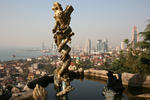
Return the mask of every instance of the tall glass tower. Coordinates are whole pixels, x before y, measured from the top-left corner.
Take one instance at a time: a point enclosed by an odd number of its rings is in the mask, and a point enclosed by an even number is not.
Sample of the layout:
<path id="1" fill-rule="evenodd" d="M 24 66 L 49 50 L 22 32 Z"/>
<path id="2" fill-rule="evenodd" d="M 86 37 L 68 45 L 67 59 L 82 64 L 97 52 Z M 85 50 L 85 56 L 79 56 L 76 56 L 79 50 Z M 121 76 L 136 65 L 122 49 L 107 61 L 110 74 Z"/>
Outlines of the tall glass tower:
<path id="1" fill-rule="evenodd" d="M 108 40 L 105 39 L 103 42 L 103 51 L 104 53 L 108 52 Z"/>
<path id="2" fill-rule="evenodd" d="M 132 36 L 132 40 L 131 41 L 132 43 L 132 47 L 135 48 L 135 46 L 138 40 L 138 36 L 137 27 L 135 25 L 132 30 L 132 34 L 131 32 Z"/>
<path id="3" fill-rule="evenodd" d="M 100 53 L 102 52 L 103 45 L 102 44 L 102 40 L 97 40 L 97 52 Z"/>
<path id="4" fill-rule="evenodd" d="M 89 54 L 91 54 L 91 40 L 89 39 L 87 39 L 85 47 L 85 52 Z"/>

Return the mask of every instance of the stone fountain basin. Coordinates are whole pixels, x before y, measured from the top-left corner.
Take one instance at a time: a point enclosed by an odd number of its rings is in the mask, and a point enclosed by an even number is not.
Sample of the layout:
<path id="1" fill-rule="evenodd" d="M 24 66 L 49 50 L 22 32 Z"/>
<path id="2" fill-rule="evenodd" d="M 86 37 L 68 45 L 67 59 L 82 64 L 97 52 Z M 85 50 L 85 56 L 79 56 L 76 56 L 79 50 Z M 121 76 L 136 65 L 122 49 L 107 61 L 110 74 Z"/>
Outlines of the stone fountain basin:
<path id="1" fill-rule="evenodd" d="M 71 84 L 74 88 L 75 89 L 71 91 L 66 95 L 67 99 L 68 100 L 94 100 L 92 99 L 97 100 L 105 100 L 105 97 L 101 94 L 102 92 L 102 90 L 106 83 L 106 80 L 103 80 L 103 79 L 99 77 L 95 77 L 88 75 L 87 77 L 87 75 L 81 78 L 78 77 L 78 78 L 71 81 Z M 138 88 L 134 88 L 130 87 L 132 88 L 126 86 L 126 88 L 121 98 L 123 99 L 121 100 L 130 100 L 128 99 L 132 98 L 132 100 L 136 100 L 137 97 L 142 98 L 150 98 L 150 90 L 148 89 Z M 48 95 L 47 100 L 59 100 L 58 96 L 57 98 L 56 95 L 56 89 L 55 91 L 53 82 L 48 83 L 47 85 L 46 88 L 47 92 L 48 90 Z M 25 93 L 25 94 L 19 97 L 11 99 L 9 100 L 33 100 L 32 95 L 32 90 Z M 51 77 L 51 81 L 53 80 L 53 75 L 49 76 Z"/>

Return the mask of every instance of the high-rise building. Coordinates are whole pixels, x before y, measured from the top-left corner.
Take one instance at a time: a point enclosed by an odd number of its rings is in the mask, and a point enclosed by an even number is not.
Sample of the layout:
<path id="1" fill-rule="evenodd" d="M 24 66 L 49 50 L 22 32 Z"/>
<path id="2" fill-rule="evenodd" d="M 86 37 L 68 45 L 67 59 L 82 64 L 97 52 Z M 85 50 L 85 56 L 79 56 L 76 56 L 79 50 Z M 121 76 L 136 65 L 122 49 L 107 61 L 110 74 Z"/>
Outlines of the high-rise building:
<path id="1" fill-rule="evenodd" d="M 89 39 L 87 39 L 85 46 L 85 52 L 89 54 L 91 54 L 91 40 Z"/>
<path id="2" fill-rule="evenodd" d="M 121 50 L 125 50 L 126 49 L 126 45 L 123 40 L 121 43 Z"/>
<path id="3" fill-rule="evenodd" d="M 57 47 L 55 43 L 52 43 L 52 53 L 55 55 L 57 55 Z"/>
<path id="4" fill-rule="evenodd" d="M 138 36 L 137 27 L 135 25 L 132 30 L 132 34 L 131 32 L 132 36 L 131 43 L 132 43 L 132 47 L 135 48 L 135 46 L 138 40 Z"/>
<path id="5" fill-rule="evenodd" d="M 102 46 L 103 48 L 102 44 L 102 40 L 97 40 L 97 52 L 100 53 L 102 52 Z"/>
<path id="6" fill-rule="evenodd" d="M 100 53 L 104 53 L 108 52 L 108 40 L 104 39 L 106 40 L 101 41 L 103 40 L 97 40 L 97 52 Z"/>
<path id="7" fill-rule="evenodd" d="M 103 53 L 109 52 L 108 51 L 108 40 L 105 39 L 103 42 Z"/>

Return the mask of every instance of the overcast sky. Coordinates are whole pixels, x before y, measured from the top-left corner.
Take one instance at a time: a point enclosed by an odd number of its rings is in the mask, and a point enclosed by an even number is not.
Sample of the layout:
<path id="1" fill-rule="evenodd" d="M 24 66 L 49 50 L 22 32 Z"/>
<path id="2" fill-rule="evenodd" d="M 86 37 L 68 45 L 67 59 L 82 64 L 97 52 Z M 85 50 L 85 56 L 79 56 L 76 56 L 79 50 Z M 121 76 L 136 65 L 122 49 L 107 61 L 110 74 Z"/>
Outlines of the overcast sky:
<path id="1" fill-rule="evenodd" d="M 108 39 L 110 46 L 119 46 L 121 41 L 126 38 L 131 38 L 131 32 L 134 25 L 136 25 L 139 32 L 144 30 L 148 19 L 150 19 L 150 0 L 56 0 L 61 3 L 64 9 L 66 5 L 71 5 L 74 7 L 74 11 L 71 16 L 72 18 L 70 26 L 72 27 L 73 32 L 75 32 L 75 35 L 72 40 L 72 45 L 79 45 L 84 46 L 85 42 L 88 38 L 92 40 L 92 44 L 94 45 L 97 39 Z M 51 46 L 53 39 L 53 35 L 51 31 L 54 25 L 53 12 L 51 8 L 55 0 L 0 0 L 0 48 L 7 47 L 41 47 L 43 41 L 47 46 Z"/>

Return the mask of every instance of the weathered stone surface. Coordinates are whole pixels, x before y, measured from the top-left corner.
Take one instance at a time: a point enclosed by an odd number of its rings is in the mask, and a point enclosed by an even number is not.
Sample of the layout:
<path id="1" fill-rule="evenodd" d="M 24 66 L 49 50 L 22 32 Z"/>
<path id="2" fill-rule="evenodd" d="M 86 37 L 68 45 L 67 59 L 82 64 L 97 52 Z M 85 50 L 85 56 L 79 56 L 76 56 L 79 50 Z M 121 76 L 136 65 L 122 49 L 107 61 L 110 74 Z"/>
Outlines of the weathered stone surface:
<path id="1" fill-rule="evenodd" d="M 136 87 L 145 87 L 150 88 L 150 75 L 145 76 L 138 74 L 124 73 L 122 73 L 122 81 L 124 85 L 126 85 Z"/>
<path id="2" fill-rule="evenodd" d="M 91 69 L 87 69 L 89 70 L 84 70 L 84 75 L 87 76 L 85 75 L 89 76 L 93 76 L 101 78 L 105 80 L 109 79 L 108 78 L 107 75 L 107 71 L 105 70 L 99 70 Z"/>
<path id="3" fill-rule="evenodd" d="M 38 84 L 43 87 L 46 87 L 49 83 L 53 83 L 53 75 L 47 75 L 40 77 L 27 83 L 27 85 L 30 89 L 34 89 L 36 85 L 37 84 Z"/>
<path id="4" fill-rule="evenodd" d="M 102 94 L 105 96 L 106 100 L 114 100 L 115 98 L 116 92 L 114 92 L 114 91 L 110 89 L 105 86 L 103 90 Z"/>
<path id="5" fill-rule="evenodd" d="M 0 83 L 0 100 L 9 100 L 12 96 L 11 88 L 12 89 L 13 88 L 12 85 L 8 84 L 4 89 Z"/>
<path id="6" fill-rule="evenodd" d="M 31 89 L 30 91 L 24 93 L 19 97 L 13 96 L 8 100 L 34 100 L 32 96 L 32 92 L 33 92 Z"/>
<path id="7" fill-rule="evenodd" d="M 55 23 L 54 27 L 52 31 L 54 35 L 54 40 L 59 52 L 61 56 L 60 55 L 60 59 L 62 62 L 62 66 L 60 66 L 60 67 L 56 69 L 54 77 L 54 85 L 57 87 L 61 86 L 61 83 L 64 82 L 65 82 L 66 86 L 67 87 L 65 88 L 70 87 L 70 80 L 68 67 L 69 67 L 71 62 L 71 58 L 69 54 L 69 53 L 71 50 L 71 49 L 68 44 L 69 43 L 71 43 L 71 38 L 74 34 L 74 33 L 69 25 L 70 25 L 71 18 L 71 14 L 73 11 L 74 10 L 72 6 L 71 5 L 67 5 L 65 10 L 63 10 L 62 6 L 58 2 L 54 2 L 52 9 L 54 11 L 54 15 Z M 62 95 L 64 95 L 65 91 L 65 89 L 60 91 L 62 92 Z"/>
<path id="8" fill-rule="evenodd" d="M 11 89 L 12 94 L 13 93 L 19 93 L 20 91 L 18 88 L 14 87 Z"/>
<path id="9" fill-rule="evenodd" d="M 24 86 L 23 91 L 30 91 L 31 90 L 26 84 L 25 87 Z"/>
<path id="10" fill-rule="evenodd" d="M 134 97 L 141 98 L 146 98 L 150 99 L 150 94 L 139 94 L 141 95 L 137 95 Z"/>
<path id="11" fill-rule="evenodd" d="M 123 85 L 132 86 L 137 87 L 141 87 L 150 88 L 150 75 L 144 76 L 137 74 L 133 74 L 124 72 L 123 74 L 122 72 L 122 81 Z M 107 80 L 108 79 L 107 75 L 107 71 L 105 70 L 101 70 L 91 69 L 87 69 L 89 70 L 84 70 L 84 74 L 85 76 L 89 76 L 98 77 L 104 80 Z M 116 77 L 118 76 L 115 74 L 113 74 L 117 76 Z"/>
<path id="12" fill-rule="evenodd" d="M 2 94 L 0 96 L 0 100 L 9 100 L 10 99 L 12 95 L 11 91 L 7 90 L 9 89 L 4 89 L 6 90 L 3 90 Z"/>
<path id="13" fill-rule="evenodd" d="M 47 98 L 47 93 L 48 93 L 45 88 L 42 87 L 37 84 L 33 91 L 33 96 L 34 100 L 46 100 Z"/>

